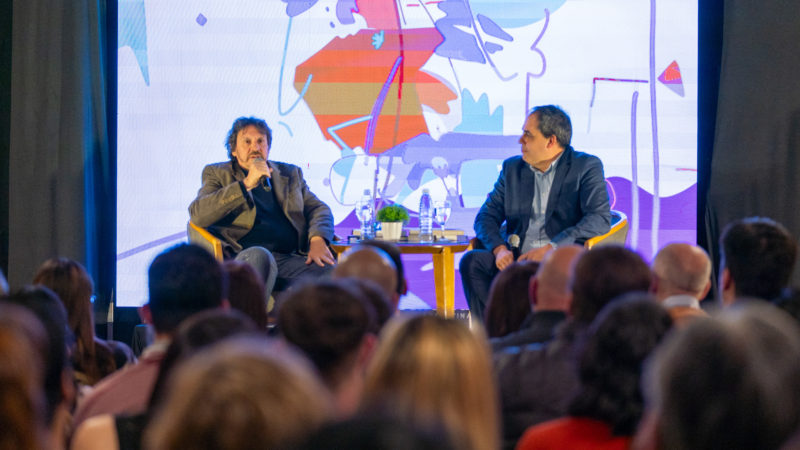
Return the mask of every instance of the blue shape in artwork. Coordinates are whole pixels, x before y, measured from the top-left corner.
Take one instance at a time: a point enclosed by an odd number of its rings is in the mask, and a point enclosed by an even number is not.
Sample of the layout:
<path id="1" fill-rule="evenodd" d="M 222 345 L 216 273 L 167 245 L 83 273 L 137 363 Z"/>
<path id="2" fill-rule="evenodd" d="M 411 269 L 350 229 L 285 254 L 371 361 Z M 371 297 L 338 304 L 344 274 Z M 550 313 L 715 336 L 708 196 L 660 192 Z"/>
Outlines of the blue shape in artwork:
<path id="1" fill-rule="evenodd" d="M 127 46 L 131 48 L 135 56 L 145 83 L 149 87 L 149 70 L 147 54 L 147 35 L 144 0 L 120 0 L 118 6 L 118 22 L 119 30 L 118 49 Z"/>
<path id="2" fill-rule="evenodd" d="M 472 12 L 478 16 L 483 15 L 487 17 L 491 17 L 492 21 L 503 28 L 516 28 L 526 26 L 541 20 L 545 17 L 545 9 L 552 13 L 561 7 L 567 0 L 537 0 L 529 1 L 511 0 L 507 1 L 489 0 L 470 0 L 469 2 Z"/>
<path id="3" fill-rule="evenodd" d="M 488 97 L 484 92 L 476 102 L 469 90 L 464 89 L 462 92 L 462 121 L 454 130 L 454 132 L 472 133 L 479 134 L 502 134 L 503 128 L 503 107 L 499 106 L 490 115 Z"/>
<path id="4" fill-rule="evenodd" d="M 502 159 L 476 159 L 462 162 L 461 166 L 460 175 L 462 180 L 469 180 L 469 183 L 462 183 L 461 188 L 461 197 L 465 208 L 479 207 L 485 202 L 487 194 L 492 190 L 499 173 L 499 167 L 502 163 Z"/>
<path id="5" fill-rule="evenodd" d="M 286 12 L 289 17 L 294 17 L 306 11 L 312 7 L 317 3 L 317 0 L 281 0 L 286 3 L 287 3 Z"/>
<path id="6" fill-rule="evenodd" d="M 434 23 L 444 40 L 434 49 L 437 55 L 447 58 L 482 63 L 486 62 L 485 58 L 475 36 L 460 29 L 458 27 L 471 28 L 473 21 L 467 4 L 462 0 L 446 0 L 438 4 L 439 9 L 444 12 L 445 16 Z"/>
<path id="7" fill-rule="evenodd" d="M 490 35 L 495 37 L 509 42 L 513 41 L 513 37 L 505 31 L 490 18 L 482 14 L 478 14 L 477 18 L 484 32 Z"/>
<path id="8" fill-rule="evenodd" d="M 485 50 L 490 54 L 492 54 L 503 49 L 503 46 L 490 42 L 485 42 L 484 45 Z"/>
<path id="9" fill-rule="evenodd" d="M 196 21 L 200 26 L 204 26 L 207 22 L 207 18 L 201 13 L 197 15 Z"/>
<path id="10" fill-rule="evenodd" d="M 358 12 L 358 8 L 355 0 L 338 0 L 336 7 L 336 14 L 339 21 L 343 25 L 347 25 L 355 23 L 354 12 Z"/>
<path id="11" fill-rule="evenodd" d="M 384 42 L 385 36 L 384 30 L 380 30 L 382 31 L 377 32 L 372 35 L 372 45 L 376 50 L 380 49 Z"/>

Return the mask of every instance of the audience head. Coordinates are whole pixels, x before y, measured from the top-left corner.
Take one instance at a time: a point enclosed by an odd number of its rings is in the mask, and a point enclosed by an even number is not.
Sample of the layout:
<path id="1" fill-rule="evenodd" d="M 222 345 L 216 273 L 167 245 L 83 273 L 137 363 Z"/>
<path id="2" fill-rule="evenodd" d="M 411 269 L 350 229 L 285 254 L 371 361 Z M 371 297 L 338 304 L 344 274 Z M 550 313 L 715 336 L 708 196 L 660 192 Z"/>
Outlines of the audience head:
<path id="1" fill-rule="evenodd" d="M 641 418 L 644 407 L 640 384 L 642 364 L 671 328 L 672 321 L 668 313 L 647 293 L 631 293 L 614 300 L 602 309 L 591 325 L 589 334 L 579 362 L 579 375 L 581 387 L 569 407 L 569 413 L 573 416 L 593 418 L 609 424 L 614 435 L 633 435 Z"/>
<path id="2" fill-rule="evenodd" d="M 391 301 L 381 287 L 371 280 L 350 277 L 337 280 L 345 286 L 358 290 L 373 308 L 376 315 L 377 327 L 373 333 L 377 335 L 383 327 L 393 316 L 395 312 L 392 305 Z"/>
<path id="3" fill-rule="evenodd" d="M 572 294 L 570 283 L 576 261 L 585 252 L 581 246 L 571 245 L 558 248 L 548 253 L 543 260 L 536 275 L 531 281 L 529 288 L 529 296 L 532 308 L 536 311 L 548 310 L 569 311 L 572 301 Z"/>
<path id="4" fill-rule="evenodd" d="M 255 127 L 260 133 L 265 135 L 267 140 L 267 149 L 271 148 L 272 136 L 271 130 L 265 121 L 262 119 L 254 117 L 239 117 L 234 122 L 226 137 L 226 142 L 225 144 L 229 159 L 235 160 L 235 155 L 238 133 L 249 126 Z"/>
<path id="5" fill-rule="evenodd" d="M 387 325 L 367 373 L 364 407 L 383 407 L 394 412 L 401 419 L 417 425 L 440 422 L 445 427 L 452 442 L 459 448 L 486 449 L 499 447 L 499 413 L 495 382 L 492 375 L 488 343 L 481 329 L 471 330 L 462 322 L 431 315 L 419 315 L 409 318 L 399 318 Z"/>
<path id="6" fill-rule="evenodd" d="M 784 226 L 770 219 L 759 217 L 752 217 L 734 221 L 726 226 L 720 238 L 721 257 L 720 262 L 720 292 L 723 303 L 728 306 L 738 297 L 747 297 L 774 300 L 788 284 L 795 264 L 797 253 L 797 242 Z"/>
<path id="7" fill-rule="evenodd" d="M 360 400 L 361 389 L 354 391 L 344 391 L 339 389 L 348 387 L 354 376 L 359 378 L 372 354 L 377 327 L 374 309 L 359 291 L 338 280 L 323 280 L 296 288 L 289 292 L 279 306 L 277 327 L 286 340 L 300 349 L 316 366 L 323 380 L 335 395 L 339 412 L 352 413 Z"/>
<path id="8" fill-rule="evenodd" d="M 74 388 L 72 370 L 68 357 L 68 351 L 72 346 L 72 335 L 68 328 L 65 309 L 55 293 L 43 286 L 27 286 L 7 297 L 5 301 L 25 308 L 34 314 L 44 327 L 48 341 L 46 346 L 46 350 L 42 356 L 44 364 L 44 374 L 43 383 L 45 398 L 45 417 L 48 427 L 53 427 L 58 411 L 71 408 L 75 393 Z"/>
<path id="9" fill-rule="evenodd" d="M 455 450 L 444 430 L 432 426 L 420 427 L 388 416 L 371 414 L 358 416 L 344 421 L 334 422 L 322 427 L 300 446 L 295 450 L 337 450 L 341 449 L 358 450 L 370 450 L 374 449 L 387 450 Z"/>
<path id="10" fill-rule="evenodd" d="M 44 399 L 43 391 L 44 367 L 43 356 L 48 352 L 48 338 L 43 326 L 33 314 L 21 306 L 0 302 L 0 431 L 0 450 L 37 450 L 45 447 L 46 441 Z"/>
<path id="11" fill-rule="evenodd" d="M 116 369 L 116 365 L 111 350 L 101 343 L 96 343 L 91 298 L 94 290 L 92 280 L 83 266 L 76 261 L 66 258 L 52 258 L 45 261 L 39 268 L 33 279 L 33 283 L 45 286 L 57 294 L 66 309 L 69 326 L 75 338 L 76 347 L 72 359 L 78 378 L 87 384 L 92 385 Z"/>
<path id="12" fill-rule="evenodd" d="M 653 283 L 651 290 L 658 301 L 662 301 L 666 298 L 675 295 L 689 295 L 701 301 L 706 296 L 711 286 L 711 262 L 707 253 L 700 247 L 684 243 L 670 243 L 663 247 L 656 255 L 652 263 Z"/>
<path id="13" fill-rule="evenodd" d="M 590 323 L 604 306 L 613 299 L 629 292 L 646 291 L 650 288 L 651 276 L 650 269 L 641 257 L 633 251 L 617 245 L 609 245 L 596 248 L 584 253 L 576 262 L 572 281 L 573 300 L 571 306 L 571 313 L 575 321 L 586 324 Z"/>
<path id="14" fill-rule="evenodd" d="M 539 262 L 524 261 L 513 263 L 496 275 L 490 286 L 485 313 L 485 324 L 488 337 L 501 337 L 518 330 L 523 321 L 530 312 L 531 306 L 528 297 L 528 289 L 531 279 L 539 267 Z"/>
<path id="15" fill-rule="evenodd" d="M 757 302 L 724 311 L 716 317 L 697 319 L 679 333 L 673 334 L 655 353 L 647 368 L 645 380 L 646 399 L 650 410 L 637 439 L 660 448 L 705 449 L 709 448 L 742 449 L 778 449 L 800 425 L 800 331 L 791 319 L 776 308 Z"/>
<path id="16" fill-rule="evenodd" d="M 408 289 L 408 284 L 405 276 L 401 253 L 397 245 L 391 242 L 382 240 L 371 239 L 360 242 L 360 245 L 376 247 L 387 253 L 395 264 L 397 276 L 397 284 L 396 291 L 399 297 L 406 294 Z"/>
<path id="17" fill-rule="evenodd" d="M 166 382 L 175 367 L 180 363 L 197 353 L 228 337 L 243 334 L 256 334 L 263 330 L 249 317 L 237 310 L 210 309 L 196 313 L 182 322 L 175 332 L 160 365 L 158 375 L 154 384 L 149 403 L 150 408 L 157 406 L 164 396 Z"/>
<path id="18" fill-rule="evenodd" d="M 288 445 L 312 432 L 332 416 L 329 396 L 306 361 L 287 347 L 264 338 L 231 338 L 195 355 L 177 367 L 167 383 L 167 394 L 145 433 L 145 447 L 156 450 L 166 449 L 207 448 L 226 450 L 251 449 L 256 444 L 261 448 L 274 448 Z"/>
<path id="19" fill-rule="evenodd" d="M 358 245 L 347 250 L 341 255 L 332 273 L 333 278 L 355 277 L 370 280 L 378 284 L 391 300 L 395 310 L 399 301 L 397 290 L 398 280 L 397 269 L 391 257 L 384 251 L 376 246 Z"/>
<path id="20" fill-rule="evenodd" d="M 158 333 L 171 334 L 182 320 L 199 311 L 222 306 L 227 291 L 227 280 L 219 263 L 203 248 L 190 244 L 180 244 L 161 253 L 154 259 L 149 268 L 149 302 L 147 306 L 154 326 Z"/>
<path id="21" fill-rule="evenodd" d="M 262 329 L 267 329 L 268 321 L 265 287 L 262 279 L 251 265 L 243 261 L 235 260 L 228 260 L 223 263 L 223 267 L 228 279 L 228 294 L 227 299 L 231 307 L 240 311 L 248 316 Z"/>

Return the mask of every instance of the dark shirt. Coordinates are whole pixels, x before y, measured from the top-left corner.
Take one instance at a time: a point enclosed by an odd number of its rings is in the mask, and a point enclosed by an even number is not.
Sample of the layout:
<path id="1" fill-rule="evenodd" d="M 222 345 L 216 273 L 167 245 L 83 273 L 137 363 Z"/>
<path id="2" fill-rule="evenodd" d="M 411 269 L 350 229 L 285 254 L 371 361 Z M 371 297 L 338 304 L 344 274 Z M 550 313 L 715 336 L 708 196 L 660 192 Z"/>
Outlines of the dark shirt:
<path id="1" fill-rule="evenodd" d="M 566 313 L 562 311 L 549 310 L 535 312 L 527 316 L 521 325 L 520 330 L 504 336 L 490 339 L 490 343 L 493 351 L 498 351 L 505 347 L 514 346 L 520 346 L 535 343 L 543 343 L 548 341 L 553 338 L 555 328 L 566 318 Z"/>
<path id="2" fill-rule="evenodd" d="M 503 448 L 513 449 L 519 439 L 528 427 L 567 415 L 567 409 L 579 386 L 577 368 L 577 355 L 585 338 L 587 325 L 568 320 L 559 325 L 554 339 L 545 344 L 531 344 L 520 346 L 506 347 L 494 353 L 493 362 L 496 378 L 499 385 L 503 432 Z"/>
<path id="3" fill-rule="evenodd" d="M 240 245 L 244 248 L 256 246 L 261 246 L 274 253 L 290 254 L 297 251 L 298 233 L 286 216 L 275 197 L 274 188 L 267 191 L 264 187 L 260 186 L 251 190 L 256 209 L 256 217 L 254 226 L 246 235 L 239 240 Z"/>

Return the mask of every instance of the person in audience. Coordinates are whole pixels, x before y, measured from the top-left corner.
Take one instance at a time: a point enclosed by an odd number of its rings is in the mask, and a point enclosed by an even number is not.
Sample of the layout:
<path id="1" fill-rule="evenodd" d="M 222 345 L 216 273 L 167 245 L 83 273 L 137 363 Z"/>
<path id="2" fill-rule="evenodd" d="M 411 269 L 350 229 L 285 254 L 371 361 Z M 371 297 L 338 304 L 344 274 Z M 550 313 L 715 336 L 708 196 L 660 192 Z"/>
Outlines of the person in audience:
<path id="1" fill-rule="evenodd" d="M 574 264 L 583 251 L 582 247 L 572 245 L 559 248 L 549 253 L 542 262 L 537 271 L 526 287 L 527 295 L 526 307 L 529 312 L 519 330 L 506 336 L 490 340 L 493 350 L 497 351 L 505 347 L 516 346 L 545 342 L 551 339 L 557 326 L 566 318 L 572 299 L 572 295 L 569 284 Z"/>
<path id="2" fill-rule="evenodd" d="M 367 373 L 363 406 L 364 411 L 391 411 L 400 419 L 415 426 L 423 426 L 428 423 L 442 423 L 454 447 L 473 450 L 499 448 L 499 421 L 496 388 L 491 371 L 489 350 L 485 336 L 481 329 L 471 331 L 465 323 L 432 315 L 418 315 L 407 318 L 398 318 L 385 329 Z"/>
<path id="3" fill-rule="evenodd" d="M 33 314 L 20 306 L 0 302 L 0 450 L 38 450 L 46 448 L 47 436 L 45 424 L 45 407 L 43 387 L 44 381 L 44 359 L 48 350 L 48 337 L 43 326 Z"/>
<path id="4" fill-rule="evenodd" d="M 455 450 L 444 429 L 428 423 L 423 427 L 393 418 L 388 414 L 376 415 L 359 415 L 343 421 L 334 422 L 326 425 L 312 435 L 301 445 L 293 448 L 293 450 L 339 450 L 344 449 L 357 450 L 361 449 L 366 450 L 376 449 L 383 450 Z"/>
<path id="5" fill-rule="evenodd" d="M 667 309 L 678 327 L 695 318 L 709 316 L 700 307 L 700 301 L 705 298 L 711 287 L 711 262 L 707 253 L 700 247 L 684 243 L 670 243 L 663 247 L 656 255 L 651 266 L 653 277 L 651 291 L 659 302 Z"/>
<path id="6" fill-rule="evenodd" d="M 640 421 L 644 407 L 640 384 L 642 366 L 645 360 L 671 328 L 672 318 L 649 294 L 633 293 L 614 300 L 601 310 L 589 329 L 587 340 L 579 360 L 579 374 L 580 386 L 576 395 L 569 404 L 567 417 L 553 420 L 536 425 L 527 430 L 517 445 L 518 450 L 581 448 L 586 449 L 627 449 Z"/>
<path id="7" fill-rule="evenodd" d="M 576 260 L 571 286 L 573 297 L 569 312 L 570 318 L 558 329 L 554 338 L 545 345 L 539 344 L 506 348 L 494 354 L 494 366 L 500 388 L 504 436 L 504 447 L 512 449 L 525 429 L 533 425 L 566 415 L 569 403 L 577 391 L 578 381 L 576 367 L 580 344 L 584 340 L 589 326 L 599 311 L 614 298 L 629 292 L 645 292 L 649 289 L 651 278 L 649 267 L 638 254 L 621 246 L 608 245 L 585 252 Z"/>
<path id="8" fill-rule="evenodd" d="M 407 294 L 408 288 L 408 282 L 405 276 L 405 271 L 400 250 L 396 244 L 388 241 L 373 239 L 362 241 L 361 240 L 360 245 L 364 245 L 376 247 L 382 250 L 388 254 L 394 263 L 396 269 L 398 282 L 396 289 L 399 298 Z"/>
<path id="9" fill-rule="evenodd" d="M 737 298 L 753 298 L 771 301 L 779 296 L 782 290 L 788 286 L 797 256 L 797 242 L 784 226 L 770 219 L 761 217 L 751 217 L 732 222 L 725 227 L 720 238 L 720 259 L 719 290 L 723 305 L 730 306 Z"/>
<path id="10" fill-rule="evenodd" d="M 716 448 L 729 450 L 760 449 L 779 449 L 800 426 L 800 332 L 796 323 L 777 308 L 758 302 L 752 302 L 739 308 L 728 309 L 710 318 L 697 319 L 680 332 L 672 335 L 656 352 L 646 366 L 644 381 L 646 412 L 638 431 L 634 447 L 640 449 L 705 449 Z"/>
<path id="11" fill-rule="evenodd" d="M 357 245 L 344 252 L 340 257 L 337 265 L 331 274 L 335 278 L 351 277 L 371 280 L 381 287 L 384 292 L 389 298 L 394 310 L 398 307 L 400 297 L 397 292 L 398 278 L 397 268 L 389 255 L 381 249 L 375 246 Z"/>
<path id="12" fill-rule="evenodd" d="M 227 300 L 232 308 L 243 312 L 255 322 L 261 329 L 266 330 L 268 323 L 267 303 L 265 301 L 266 296 L 264 284 L 254 268 L 246 262 L 237 260 L 228 260 L 223 262 L 222 266 L 228 277 L 229 285 Z"/>
<path id="13" fill-rule="evenodd" d="M 52 449 L 63 449 L 66 445 L 71 413 L 75 404 L 76 390 L 73 371 L 69 359 L 69 353 L 73 347 L 73 338 L 68 326 L 66 311 L 55 293 L 43 286 L 26 286 L 7 297 L 3 302 L 21 306 L 33 313 L 44 327 L 48 343 L 40 353 L 43 357 L 44 365 L 43 389 L 45 404 L 45 425 L 48 433 L 46 447 Z"/>
<path id="14" fill-rule="evenodd" d="M 181 364 L 167 382 L 165 398 L 145 432 L 145 448 L 156 450 L 172 450 L 198 448 L 229 450 L 260 448 L 278 448 L 288 446 L 313 432 L 333 416 L 329 394 L 315 375 L 309 363 L 285 346 L 262 338 L 233 338 L 221 343 Z"/>
<path id="15" fill-rule="evenodd" d="M 96 337 L 95 332 L 91 298 L 94 289 L 92 281 L 89 275 L 81 264 L 73 260 L 65 258 L 50 258 L 41 265 L 34 276 L 33 283 L 48 287 L 56 293 L 66 309 L 69 326 L 75 338 L 76 349 L 71 358 L 77 381 L 82 385 L 94 385 L 102 378 L 135 359 L 132 350 L 123 343 L 115 341 L 105 341 Z"/>
<path id="16" fill-rule="evenodd" d="M 382 289 L 374 282 L 370 280 L 350 277 L 338 279 L 340 283 L 342 283 L 346 286 L 351 286 L 359 291 L 373 308 L 376 314 L 377 328 L 376 334 L 381 330 L 388 321 L 392 318 L 396 311 L 394 310 L 390 300 Z"/>
<path id="17" fill-rule="evenodd" d="M 528 289 L 531 279 L 535 274 L 539 266 L 538 262 L 532 261 L 514 262 L 495 277 L 490 287 L 486 306 L 484 323 L 488 337 L 492 338 L 505 336 L 520 329 L 521 325 L 530 312 L 530 304 L 528 298 Z"/>
<path id="18" fill-rule="evenodd" d="M 376 315 L 373 307 L 358 291 L 337 280 L 323 280 L 295 288 L 282 300 L 278 314 L 277 329 L 286 340 L 304 352 L 318 370 L 324 383 L 332 392 L 339 415 L 345 417 L 353 414 L 359 405 L 364 384 L 365 369 L 374 351 L 378 329 Z"/>
<path id="19" fill-rule="evenodd" d="M 140 414 L 111 416 L 107 414 L 92 417 L 83 422 L 76 431 L 72 441 L 71 450 L 138 450 L 142 448 L 142 436 L 145 429 L 164 396 L 166 382 L 173 370 L 181 362 L 222 340 L 240 334 L 255 334 L 263 331 L 253 320 L 237 310 L 210 309 L 196 313 L 180 324 L 166 352 L 151 394 L 146 411 Z"/>
<path id="20" fill-rule="evenodd" d="M 227 306 L 225 299 L 227 288 L 226 278 L 220 264 L 203 248 L 190 244 L 180 244 L 164 251 L 153 260 L 148 271 L 149 302 L 140 310 L 145 322 L 153 324 L 156 334 L 156 341 L 144 351 L 137 363 L 102 380 L 79 404 L 75 416 L 75 428 L 87 418 L 101 414 L 137 414 L 144 411 L 166 349 L 173 333 L 184 319 L 199 311 Z"/>

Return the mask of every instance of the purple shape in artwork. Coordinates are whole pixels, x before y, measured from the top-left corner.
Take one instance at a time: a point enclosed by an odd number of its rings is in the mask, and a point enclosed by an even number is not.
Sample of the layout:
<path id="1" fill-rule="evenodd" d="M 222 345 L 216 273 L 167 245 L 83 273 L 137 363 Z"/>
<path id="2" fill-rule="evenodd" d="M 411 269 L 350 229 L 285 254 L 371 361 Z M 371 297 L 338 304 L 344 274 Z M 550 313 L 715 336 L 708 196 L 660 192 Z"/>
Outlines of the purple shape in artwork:
<path id="1" fill-rule="evenodd" d="M 477 18 L 484 32 L 490 35 L 495 37 L 509 42 L 513 41 L 513 37 L 505 31 L 490 18 L 482 14 L 478 14 Z"/>
<path id="2" fill-rule="evenodd" d="M 696 235 L 697 205 L 697 184 L 694 184 L 683 191 L 672 196 L 660 198 L 658 242 L 680 241 L 693 241 Z M 633 211 L 631 181 L 620 177 L 611 177 L 606 180 L 612 185 L 615 196 L 611 198 L 612 204 L 610 208 L 624 212 L 628 217 L 629 224 L 632 223 L 633 215 L 638 213 L 639 233 L 638 243 L 628 242 L 628 245 L 634 248 L 648 260 L 656 253 L 651 248 L 653 200 L 653 194 L 637 186 L 639 200 L 639 211 Z M 629 240 L 633 233 L 628 232 Z"/>
<path id="3" fill-rule="evenodd" d="M 472 28 L 472 18 L 467 5 L 461 0 L 446 0 L 438 4 L 440 10 L 444 12 L 445 16 L 435 22 L 435 26 L 443 37 L 443 42 L 436 47 L 435 52 L 439 56 L 461 60 L 482 63 L 487 62 L 475 36 L 465 32 L 457 27 Z"/>
<path id="4" fill-rule="evenodd" d="M 485 50 L 490 54 L 492 54 L 503 49 L 503 46 L 500 45 L 495 43 L 489 42 L 485 42 L 484 45 Z"/>
<path id="5" fill-rule="evenodd" d="M 336 7 L 336 14 L 339 21 L 342 25 L 347 25 L 355 23 L 354 13 L 358 13 L 358 8 L 355 0 L 338 0 Z"/>
<path id="6" fill-rule="evenodd" d="M 294 17 L 306 11 L 312 7 L 317 3 L 317 0 L 281 0 L 286 3 L 287 3 L 286 12 L 289 17 Z"/>
<path id="7" fill-rule="evenodd" d="M 201 13 L 197 15 L 196 21 L 200 26 L 204 26 L 207 22 L 207 18 Z"/>

